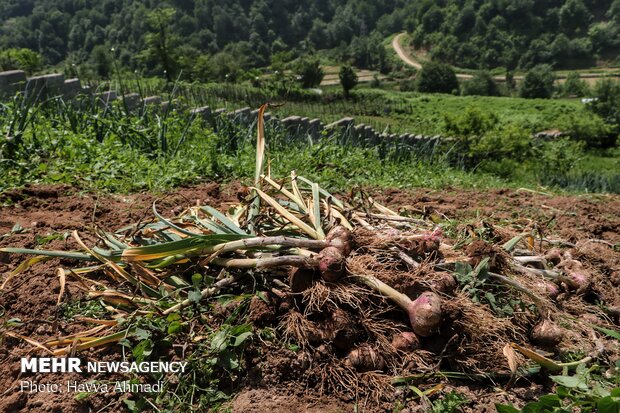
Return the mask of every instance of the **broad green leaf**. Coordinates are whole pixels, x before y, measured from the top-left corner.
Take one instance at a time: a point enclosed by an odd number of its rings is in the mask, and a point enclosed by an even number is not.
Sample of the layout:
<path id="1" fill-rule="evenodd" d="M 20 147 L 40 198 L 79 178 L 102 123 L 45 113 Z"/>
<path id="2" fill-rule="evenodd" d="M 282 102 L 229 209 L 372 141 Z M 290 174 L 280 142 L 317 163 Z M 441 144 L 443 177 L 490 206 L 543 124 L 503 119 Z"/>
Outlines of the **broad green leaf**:
<path id="1" fill-rule="evenodd" d="M 514 237 L 503 245 L 502 247 L 505 251 L 509 252 L 513 250 L 519 242 L 523 239 L 523 235 L 519 235 Z"/>
<path id="2" fill-rule="evenodd" d="M 91 395 L 95 393 L 92 392 L 78 392 L 74 397 L 74 398 L 76 401 L 80 401 L 85 399 Z"/>
<path id="3" fill-rule="evenodd" d="M 235 339 L 233 345 L 235 347 L 237 347 L 244 343 L 252 334 L 252 332 L 245 332 L 235 337 Z"/>
<path id="4" fill-rule="evenodd" d="M 472 268 L 470 264 L 466 262 L 458 261 L 455 264 L 455 272 L 462 276 L 466 276 L 472 272 Z"/>
<path id="5" fill-rule="evenodd" d="M 228 332 L 226 329 L 219 331 L 214 337 L 211 342 L 211 349 L 215 351 L 219 352 L 225 349 L 226 348 L 225 344 L 228 337 Z"/>
<path id="6" fill-rule="evenodd" d="M 252 326 L 248 324 L 239 324 L 241 325 L 236 325 L 228 328 L 230 329 L 228 329 L 230 335 L 236 336 L 249 331 L 252 331 Z"/>
<path id="7" fill-rule="evenodd" d="M 181 322 L 179 321 L 173 321 L 168 325 L 167 332 L 169 335 L 173 335 L 178 333 L 182 330 L 183 326 Z"/>
<path id="8" fill-rule="evenodd" d="M 496 404 L 495 403 L 495 407 L 498 413 L 520 413 L 520 410 L 510 405 Z"/>
<path id="9" fill-rule="evenodd" d="M 488 269 L 488 265 L 490 258 L 491 257 L 486 257 L 480 261 L 473 271 L 473 276 L 476 277 L 483 277 L 487 275 Z"/>
<path id="10" fill-rule="evenodd" d="M 604 333 L 610 337 L 620 340 L 620 333 L 616 331 L 609 329 L 590 324 L 589 326 L 600 332 Z"/>
<path id="11" fill-rule="evenodd" d="M 270 302 L 265 292 L 261 291 L 258 291 L 256 294 L 259 298 L 267 304 L 268 304 L 269 306 Z"/>
<path id="12" fill-rule="evenodd" d="M 151 355 L 154 347 L 152 340 L 146 339 L 137 344 L 132 350 L 132 354 L 137 362 L 142 362 L 147 357 Z"/>
<path id="13" fill-rule="evenodd" d="M 203 279 L 203 276 L 200 274 L 196 273 L 194 274 L 193 274 L 191 278 L 192 282 L 192 285 L 196 287 L 200 286 L 201 283 Z"/>
<path id="14" fill-rule="evenodd" d="M 198 290 L 191 290 L 188 294 L 188 299 L 193 302 L 195 303 L 199 303 L 201 301 L 202 297 L 202 295 L 200 291 Z"/>
<path id="15" fill-rule="evenodd" d="M 607 396 L 598 400 L 597 405 L 598 413 L 620 413 L 620 397 Z"/>
<path id="16" fill-rule="evenodd" d="M 137 327 L 135 329 L 134 336 L 139 339 L 142 340 L 143 340 L 147 339 L 151 337 L 151 332 L 147 330 Z"/>
<path id="17" fill-rule="evenodd" d="M 218 358 L 218 365 L 222 367 L 227 370 L 235 370 L 239 368 L 239 361 L 237 356 L 232 351 L 228 350 L 223 350 L 220 354 Z"/>
<path id="18" fill-rule="evenodd" d="M 552 380 L 558 384 L 568 388 L 578 388 L 584 390 L 588 389 L 587 385 L 580 376 L 549 376 Z"/>
<path id="19" fill-rule="evenodd" d="M 557 395 L 553 394 L 547 394 L 549 395 L 544 395 L 539 398 L 538 402 L 540 405 L 552 408 L 557 407 L 561 407 L 561 401 L 560 399 Z"/>

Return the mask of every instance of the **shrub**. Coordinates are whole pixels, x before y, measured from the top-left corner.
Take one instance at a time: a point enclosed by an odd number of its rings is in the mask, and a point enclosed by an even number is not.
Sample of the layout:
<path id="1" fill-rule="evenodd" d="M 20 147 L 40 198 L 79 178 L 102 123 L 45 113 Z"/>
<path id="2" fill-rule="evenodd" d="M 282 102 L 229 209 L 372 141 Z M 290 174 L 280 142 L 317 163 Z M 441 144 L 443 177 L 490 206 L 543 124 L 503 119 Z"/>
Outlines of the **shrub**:
<path id="1" fill-rule="evenodd" d="M 459 86 L 455 71 L 448 65 L 434 62 L 430 62 L 423 65 L 417 76 L 417 87 L 420 92 L 427 93 L 452 93 L 459 90 Z"/>
<path id="2" fill-rule="evenodd" d="M 345 65 L 341 67 L 339 74 L 339 79 L 345 95 L 348 95 L 350 90 L 356 86 L 358 82 L 358 78 L 355 72 L 350 65 Z"/>
<path id="3" fill-rule="evenodd" d="M 601 117 L 594 115 L 587 116 L 583 113 L 578 113 L 562 116 L 558 121 L 558 126 L 561 130 L 566 131 L 573 140 L 584 142 L 584 145 L 589 148 L 598 147 L 610 147 L 615 146 L 617 134 L 613 132 L 613 127 L 605 123 Z"/>
<path id="4" fill-rule="evenodd" d="M 0 52 L 0 71 L 6 71 L 18 69 L 23 70 L 29 74 L 32 74 L 42 68 L 43 62 L 42 56 L 38 53 L 29 49 L 24 48 L 20 49 L 10 48 L 12 49 L 7 49 Z"/>
<path id="5" fill-rule="evenodd" d="M 399 90 L 405 92 L 409 92 L 416 91 L 416 85 L 414 80 L 408 79 L 403 79 L 398 82 L 398 86 Z"/>
<path id="6" fill-rule="evenodd" d="M 589 88 L 586 82 L 580 78 L 580 75 L 576 72 L 572 72 L 568 74 L 568 75 L 561 89 L 563 96 L 574 96 L 581 97 L 587 95 L 589 92 Z"/>
<path id="7" fill-rule="evenodd" d="M 463 84 L 463 89 L 462 94 L 465 95 L 494 96 L 499 96 L 499 90 L 497 85 L 495 81 L 489 72 L 485 71 L 478 71 L 471 79 Z"/>
<path id="8" fill-rule="evenodd" d="M 612 126 L 614 132 L 617 134 L 620 126 L 620 83 L 610 79 L 602 79 L 595 84 L 593 94 L 594 100 L 588 104 L 588 108 L 598 115 L 608 124 Z"/>
<path id="9" fill-rule="evenodd" d="M 526 98 L 550 98 L 553 92 L 553 85 L 555 80 L 555 76 L 550 65 L 539 65 L 536 66 L 526 73 L 520 92 L 521 97 Z"/>
<path id="10" fill-rule="evenodd" d="M 309 88 L 318 86 L 322 81 L 324 76 L 324 72 L 320 66 L 320 61 L 316 58 L 302 58 L 297 64 L 295 68 L 295 72 L 299 75 L 301 83 L 304 88 Z"/>
<path id="11" fill-rule="evenodd" d="M 370 83 L 370 87 L 375 88 L 379 88 L 382 86 L 382 82 L 380 78 L 379 78 L 377 74 L 374 74 L 373 77 L 372 81 Z"/>
<path id="12" fill-rule="evenodd" d="M 502 159 L 522 160 L 526 158 L 530 152 L 531 135 L 528 130 L 513 124 L 498 124 L 498 118 L 493 114 L 487 114 L 477 108 L 469 107 L 463 115 L 445 117 L 445 129 L 448 134 L 456 138 L 456 145 L 453 150 L 457 157 L 457 161 L 462 163 L 466 167 L 472 167 L 484 161 L 498 161 Z"/>
<path id="13" fill-rule="evenodd" d="M 482 112 L 478 107 L 468 107 L 463 115 L 447 116 L 444 118 L 445 130 L 448 135 L 463 137 L 468 136 L 481 136 L 493 128 L 499 120 L 495 114 Z"/>
<path id="14" fill-rule="evenodd" d="M 583 142 L 576 142 L 565 138 L 555 141 L 541 141 L 536 144 L 533 149 L 534 160 L 536 158 L 536 167 L 539 178 L 543 184 L 556 184 L 558 180 L 568 175 L 570 171 L 577 167 L 583 156 Z"/>
<path id="15" fill-rule="evenodd" d="M 472 158 L 477 160 L 484 159 L 509 159 L 515 161 L 526 159 L 530 151 L 531 140 L 532 141 L 530 132 L 519 126 L 512 124 L 507 124 L 489 131 L 471 143 L 469 153 Z"/>

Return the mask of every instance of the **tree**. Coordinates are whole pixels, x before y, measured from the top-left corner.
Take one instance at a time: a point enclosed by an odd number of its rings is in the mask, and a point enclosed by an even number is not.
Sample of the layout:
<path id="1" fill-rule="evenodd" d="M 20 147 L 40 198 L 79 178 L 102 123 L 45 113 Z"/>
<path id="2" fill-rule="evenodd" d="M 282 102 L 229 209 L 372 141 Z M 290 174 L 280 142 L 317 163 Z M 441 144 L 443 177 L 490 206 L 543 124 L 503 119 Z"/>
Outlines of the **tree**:
<path id="1" fill-rule="evenodd" d="M 515 81 L 513 72 L 509 71 L 507 71 L 505 75 L 505 83 L 508 90 L 512 92 L 516 89 L 516 81 Z"/>
<path id="2" fill-rule="evenodd" d="M 417 76 L 417 85 L 418 91 L 426 93 L 452 93 L 459 90 L 459 86 L 455 72 L 449 65 L 433 62 L 425 63 Z"/>
<path id="3" fill-rule="evenodd" d="M 560 21 L 560 26 L 565 32 L 570 34 L 583 32 L 581 31 L 587 30 L 591 20 L 592 20 L 592 16 L 582 0 L 567 0 L 560 9 L 559 13 Z"/>
<path id="4" fill-rule="evenodd" d="M 302 58 L 298 63 L 296 67 L 296 72 L 300 78 L 303 87 L 306 88 L 315 87 L 319 85 L 323 79 L 324 73 L 317 58 Z"/>
<path id="5" fill-rule="evenodd" d="M 601 22 L 591 26 L 588 32 L 588 38 L 591 40 L 594 52 L 599 53 L 604 52 L 618 44 L 618 24 L 607 22 Z"/>
<path id="6" fill-rule="evenodd" d="M 618 132 L 620 129 L 620 83 L 611 79 L 602 79 L 596 83 L 593 89 L 594 100 L 588 104 L 588 108 L 598 115 L 608 124 L 612 127 L 615 133 L 613 137 L 607 144 L 615 144 Z"/>
<path id="7" fill-rule="evenodd" d="M 340 83 L 343 89 L 345 96 L 348 96 L 351 89 L 352 89 L 358 84 L 358 79 L 357 75 L 353 69 L 350 65 L 343 65 L 340 70 L 339 75 Z"/>
<path id="8" fill-rule="evenodd" d="M 354 37 L 354 38 L 348 48 L 348 55 L 346 60 L 351 61 L 355 66 L 359 68 L 376 69 L 385 74 L 388 70 L 388 61 L 385 47 L 382 42 L 382 38 L 376 32 L 369 36 L 364 36 Z"/>
<path id="9" fill-rule="evenodd" d="M 112 65 L 113 61 L 109 50 L 105 45 L 99 45 L 94 47 L 92 51 L 90 56 L 90 60 L 93 66 L 96 75 L 101 78 L 105 79 L 109 78 L 109 76 L 112 70 Z"/>
<path id="10" fill-rule="evenodd" d="M 581 79 L 579 73 L 575 72 L 570 72 L 562 86 L 562 94 L 565 96 L 575 96 L 580 97 L 584 96 L 588 93 L 589 89 L 587 83 Z"/>
<path id="11" fill-rule="evenodd" d="M 174 47 L 177 42 L 177 38 L 170 30 L 176 11 L 172 8 L 157 9 L 148 14 L 147 19 L 147 23 L 151 30 L 145 37 L 147 48 L 145 51 L 146 55 L 152 58 L 156 58 L 159 62 L 163 70 L 168 81 L 172 81 L 177 68 L 177 63 L 175 62 Z"/>
<path id="12" fill-rule="evenodd" d="M 314 47 L 318 49 L 323 49 L 328 47 L 331 43 L 330 35 L 328 31 L 328 27 L 326 23 L 321 20 L 317 18 L 318 19 L 314 19 L 311 30 L 309 32 L 307 37 Z"/>
<path id="13" fill-rule="evenodd" d="M 550 65 L 539 65 L 536 66 L 526 73 L 520 92 L 521 97 L 528 98 L 550 98 L 553 92 L 553 85 L 555 80 L 555 76 Z"/>
<path id="14" fill-rule="evenodd" d="M 489 72 L 485 71 L 478 71 L 471 79 L 463 84 L 463 95 L 495 96 L 499 96 L 499 90 L 495 81 Z"/>
<path id="15" fill-rule="evenodd" d="M 428 33 L 433 32 L 438 30 L 443 22 L 444 16 L 442 10 L 437 5 L 433 5 L 431 8 L 426 11 L 421 20 L 424 31 Z"/>

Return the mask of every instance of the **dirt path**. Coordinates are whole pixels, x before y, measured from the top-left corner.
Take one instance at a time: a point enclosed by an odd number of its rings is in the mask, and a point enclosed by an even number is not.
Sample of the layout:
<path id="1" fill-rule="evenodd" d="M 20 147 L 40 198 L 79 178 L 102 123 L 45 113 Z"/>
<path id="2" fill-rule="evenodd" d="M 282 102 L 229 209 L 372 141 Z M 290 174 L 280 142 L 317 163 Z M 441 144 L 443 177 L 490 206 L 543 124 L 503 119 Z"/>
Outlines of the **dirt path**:
<path id="1" fill-rule="evenodd" d="M 392 41 L 392 46 L 401 60 L 407 64 L 417 69 L 421 69 L 422 65 L 417 61 L 413 59 L 405 53 L 400 42 L 402 38 L 407 33 L 401 33 L 396 35 Z"/>
<path id="2" fill-rule="evenodd" d="M 413 67 L 419 70 L 422 68 L 422 64 L 407 53 L 402 46 L 401 41 L 402 37 L 407 34 L 404 32 L 395 36 L 391 44 L 398 56 L 402 61 L 408 65 Z M 467 80 L 472 78 L 472 75 L 464 74 L 457 74 L 457 79 Z"/>

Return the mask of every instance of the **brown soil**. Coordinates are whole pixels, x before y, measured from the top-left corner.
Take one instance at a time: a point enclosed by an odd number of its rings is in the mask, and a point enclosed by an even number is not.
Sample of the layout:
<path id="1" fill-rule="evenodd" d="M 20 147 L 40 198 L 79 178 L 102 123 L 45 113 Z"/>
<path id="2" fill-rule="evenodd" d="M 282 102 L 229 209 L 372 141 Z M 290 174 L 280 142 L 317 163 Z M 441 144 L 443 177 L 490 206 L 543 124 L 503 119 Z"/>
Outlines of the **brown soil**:
<path id="1" fill-rule="evenodd" d="M 586 239 L 602 239 L 612 243 L 620 243 L 620 197 L 613 195 L 595 194 L 579 196 L 554 196 L 523 190 L 500 189 L 483 191 L 477 190 L 418 190 L 412 193 L 395 190 L 385 190 L 376 196 L 377 202 L 394 207 L 399 207 L 404 211 L 422 212 L 428 216 L 436 215 L 457 220 L 467 220 L 478 219 L 493 224 L 499 224 L 536 229 L 544 234 L 552 234 L 566 241 L 573 242 Z"/>
<path id="2" fill-rule="evenodd" d="M 530 230 L 541 236 L 574 244 L 573 253 L 593 273 L 595 294 L 601 295 L 609 305 L 620 306 L 620 254 L 607 245 L 620 242 L 620 197 L 603 195 L 573 196 L 552 196 L 526 191 L 504 190 L 476 191 L 449 190 L 441 191 L 420 190 L 409 192 L 394 190 L 375 191 L 377 201 L 399 211 L 466 222 L 460 231 L 485 230 L 499 241 L 507 241 L 515 234 Z M 112 230 L 152 217 L 151 204 L 156 198 L 158 211 L 164 215 L 176 215 L 185 207 L 199 202 L 221 207 L 245 194 L 244 188 L 237 183 L 224 187 L 212 183 L 180 189 L 166 196 L 154 196 L 150 194 L 99 196 L 80 193 L 77 189 L 64 186 L 29 187 L 3 194 L 0 203 L 11 205 L 0 208 L 0 247 L 38 248 L 41 237 L 78 230 L 87 246 L 96 241 L 88 235 L 94 228 Z M 386 404 L 365 404 L 348 395 L 327 394 L 319 383 L 301 378 L 314 368 L 310 360 L 323 356 L 328 358 L 340 350 L 322 345 L 311 354 L 272 348 L 265 344 L 249 363 L 249 371 L 240 392 L 230 404 L 233 412 L 271 411 L 275 412 L 352 412 L 354 404 L 369 406 L 365 411 L 382 411 L 391 407 Z M 59 316 L 57 301 L 61 285 L 54 269 L 60 266 L 68 268 L 76 264 L 68 260 L 52 259 L 38 264 L 11 280 L 0 294 L 0 322 L 18 318 L 22 324 L 10 327 L 10 331 L 40 342 L 93 327 L 83 322 L 68 321 Z M 54 394 L 19 392 L 18 385 L 22 379 L 46 383 L 64 382 L 72 379 L 86 381 L 85 376 L 41 374 L 19 376 L 19 358 L 28 354 L 43 355 L 29 344 L 15 338 L 0 335 L 0 394 L 0 412 L 53 412 L 124 411 L 123 397 L 114 394 L 94 395 L 78 401 L 69 393 Z M 524 382 L 505 392 L 494 391 L 492 387 L 467 387 L 450 381 L 443 390 L 455 389 L 471 399 L 463 411 L 494 411 L 493 402 L 511 402 L 521 405 L 545 391 L 543 384 Z M 291 301 L 266 303 L 255 298 L 251 305 L 251 319 L 257 326 L 274 324 L 289 307 L 296 306 Z M 120 346 L 110 346 L 80 354 L 80 358 L 101 361 L 121 358 Z M 21 256 L 0 254 L 1 282 L 24 260 Z M 83 297 L 76 280 L 68 279 L 62 301 L 66 303 Z M 70 236 L 67 240 L 55 239 L 44 245 L 48 249 L 80 249 Z M 494 251 L 487 251 L 481 245 L 466 250 L 473 262 Z M 414 296 L 419 287 L 416 280 L 401 280 L 400 289 Z M 17 222 L 24 228 L 24 232 L 3 237 Z M 424 406 L 409 403 L 408 412 L 423 411 Z M 352 320 L 350 324 L 364 326 L 373 320 Z M 316 325 L 335 322 L 331 319 L 315 319 Z M 110 375 L 87 378 L 109 380 Z M 372 376 L 366 376 L 358 382 L 363 385 Z M 429 271 L 423 267 L 417 271 L 418 275 Z M 425 363 L 423 357 L 411 363 Z"/>

